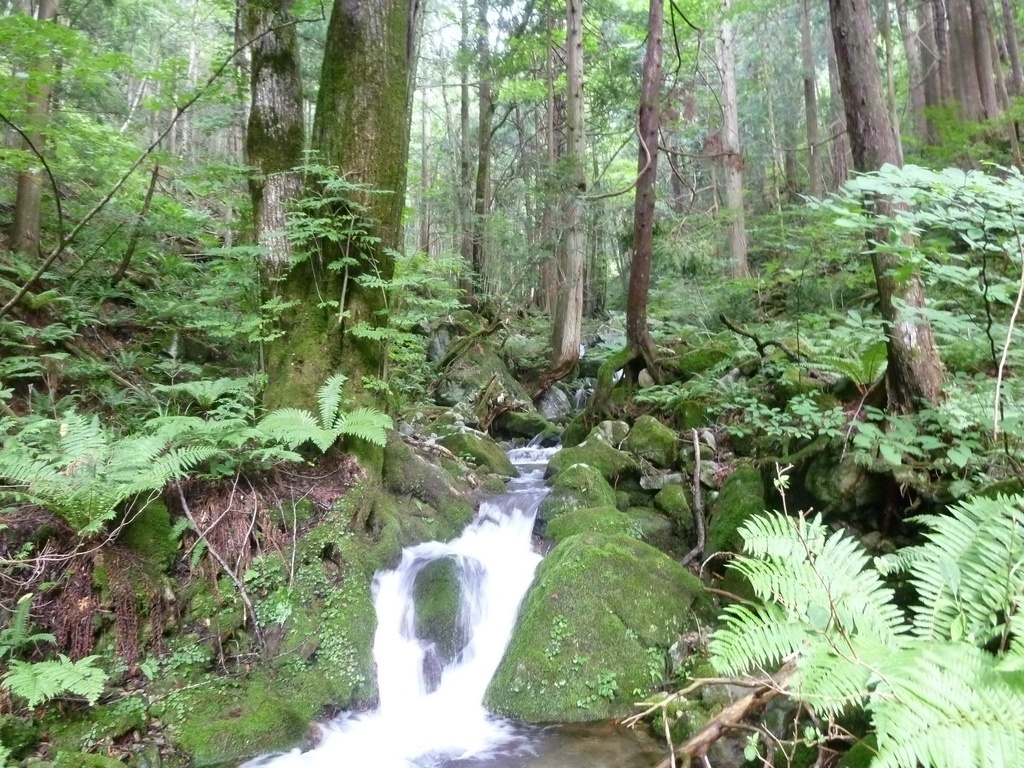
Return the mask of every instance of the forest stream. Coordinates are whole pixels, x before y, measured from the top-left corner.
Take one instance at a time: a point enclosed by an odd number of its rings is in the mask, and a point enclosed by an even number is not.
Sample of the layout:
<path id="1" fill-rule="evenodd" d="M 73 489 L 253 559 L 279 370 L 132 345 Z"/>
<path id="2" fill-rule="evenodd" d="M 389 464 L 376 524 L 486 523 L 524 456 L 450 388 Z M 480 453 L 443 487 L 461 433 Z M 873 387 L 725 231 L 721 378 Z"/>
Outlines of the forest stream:
<path id="1" fill-rule="evenodd" d="M 663 751 L 647 733 L 608 726 L 528 726 L 488 713 L 481 702 L 511 637 L 519 608 L 541 559 L 533 532 L 539 504 L 549 491 L 543 480 L 546 463 L 559 448 L 513 448 L 508 455 L 521 474 L 510 481 L 507 493 L 485 501 L 462 535 L 449 543 L 432 541 L 404 549 L 397 568 L 378 572 L 372 589 L 378 622 L 373 648 L 380 693 L 379 708 L 365 713 L 344 713 L 322 726 L 322 740 L 313 750 L 260 757 L 243 764 L 242 768 L 327 768 L 341 763 L 394 768 L 458 767 L 463 768 L 541 768 L 574 765 L 614 768 L 654 764 Z M 460 594 L 457 625 L 453 628 L 459 651 L 448 661 L 437 643 L 417 636 L 417 580 L 429 566 L 445 559 L 455 563 Z"/>

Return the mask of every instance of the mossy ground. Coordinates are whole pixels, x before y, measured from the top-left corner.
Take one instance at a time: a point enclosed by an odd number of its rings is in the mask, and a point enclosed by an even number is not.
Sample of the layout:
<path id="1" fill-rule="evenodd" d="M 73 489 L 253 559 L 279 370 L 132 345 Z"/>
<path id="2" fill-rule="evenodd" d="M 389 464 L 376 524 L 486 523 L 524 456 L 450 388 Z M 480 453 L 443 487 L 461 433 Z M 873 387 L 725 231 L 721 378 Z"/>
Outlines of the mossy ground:
<path id="1" fill-rule="evenodd" d="M 695 615 L 705 612 L 705 603 L 700 582 L 661 552 L 627 535 L 581 534 L 564 539 L 542 562 L 521 611 L 511 644 L 488 690 L 485 704 L 493 711 L 530 722 L 569 722 L 612 718 L 632 712 L 632 704 L 664 679 L 667 649 L 679 632 L 692 627 Z"/>

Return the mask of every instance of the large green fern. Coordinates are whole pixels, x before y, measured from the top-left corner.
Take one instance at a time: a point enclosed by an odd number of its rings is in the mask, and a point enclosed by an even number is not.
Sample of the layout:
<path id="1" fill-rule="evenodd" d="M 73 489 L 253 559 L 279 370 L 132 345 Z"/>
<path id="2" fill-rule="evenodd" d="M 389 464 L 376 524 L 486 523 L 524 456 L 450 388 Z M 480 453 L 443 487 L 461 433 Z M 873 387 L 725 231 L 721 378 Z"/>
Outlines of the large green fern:
<path id="1" fill-rule="evenodd" d="M 1024 600 L 1024 496 L 972 500 L 952 510 L 949 515 L 919 519 L 929 529 L 927 543 L 877 561 L 877 571 L 855 541 L 841 532 L 829 533 L 820 518 L 790 517 L 773 513 L 751 520 L 742 529 L 746 554 L 730 566 L 745 576 L 758 600 L 753 604 L 728 606 L 710 647 L 715 665 L 730 674 L 775 667 L 783 660 L 796 659 L 796 670 L 787 691 L 821 714 L 832 717 L 850 706 L 864 707 L 871 716 L 879 751 L 872 765 L 882 768 L 915 768 L 919 765 L 941 768 L 1009 768 L 1024 765 L 1024 622 L 1018 614 Z M 895 602 L 882 573 L 907 572 L 920 598 L 908 621 Z"/>

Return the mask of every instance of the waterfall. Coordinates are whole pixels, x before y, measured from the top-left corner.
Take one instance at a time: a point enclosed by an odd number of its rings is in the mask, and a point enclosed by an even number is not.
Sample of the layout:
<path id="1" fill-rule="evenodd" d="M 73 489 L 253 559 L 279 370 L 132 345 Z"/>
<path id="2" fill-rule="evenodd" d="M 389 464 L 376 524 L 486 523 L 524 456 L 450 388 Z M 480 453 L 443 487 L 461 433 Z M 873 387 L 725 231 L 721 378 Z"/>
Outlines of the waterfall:
<path id="1" fill-rule="evenodd" d="M 473 757 L 481 757 L 498 748 L 507 749 L 520 735 L 511 722 L 486 713 L 481 702 L 508 644 L 520 606 L 541 556 L 533 552 L 531 537 L 536 510 L 547 491 L 543 484 L 543 469 L 555 450 L 530 447 L 511 451 L 508 456 L 520 470 L 520 477 L 509 482 L 508 493 L 481 504 L 478 514 L 462 534 L 450 543 L 429 542 L 405 549 L 397 569 L 379 572 L 374 579 L 374 604 L 378 621 L 373 650 L 378 679 L 380 706 L 373 712 L 343 715 L 323 726 L 324 736 L 316 749 L 249 761 L 243 768 L 336 768 L 343 766 L 385 768 L 424 768 Z M 417 577 L 428 564 L 451 557 L 457 566 L 461 595 L 459 620 L 465 643 L 454 660 L 440 670 L 439 681 L 427 673 L 438 665 L 433 644 L 417 637 L 413 595 Z"/>

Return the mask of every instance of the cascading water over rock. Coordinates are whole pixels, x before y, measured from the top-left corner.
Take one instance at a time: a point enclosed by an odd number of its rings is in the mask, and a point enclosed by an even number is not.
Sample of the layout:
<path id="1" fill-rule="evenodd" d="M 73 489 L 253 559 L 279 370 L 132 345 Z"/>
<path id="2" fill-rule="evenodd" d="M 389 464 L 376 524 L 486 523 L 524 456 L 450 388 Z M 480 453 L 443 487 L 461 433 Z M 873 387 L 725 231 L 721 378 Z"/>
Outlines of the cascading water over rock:
<path id="1" fill-rule="evenodd" d="M 511 637 L 520 603 L 531 582 L 540 557 L 532 548 L 532 531 L 537 509 L 547 490 L 542 483 L 544 465 L 556 449 L 525 448 L 512 451 L 508 456 L 520 469 L 521 477 L 510 482 L 507 494 L 483 503 L 476 517 L 459 538 L 449 543 L 429 542 L 404 550 L 397 569 L 378 573 L 374 585 L 374 603 L 378 621 L 373 650 L 377 668 L 380 705 L 374 712 L 344 715 L 325 725 L 320 745 L 307 753 L 296 752 L 249 761 L 244 768 L 338 768 L 342 766 L 374 766 L 378 768 L 405 768 L 461 764 L 469 758 L 484 758 L 497 748 L 506 754 L 514 750 L 521 733 L 511 722 L 488 714 L 482 706 L 484 695 Z M 426 566 L 449 557 L 457 566 L 460 591 L 458 646 L 455 658 L 445 663 L 434 644 L 416 635 L 416 609 L 413 597 L 417 578 Z"/>

